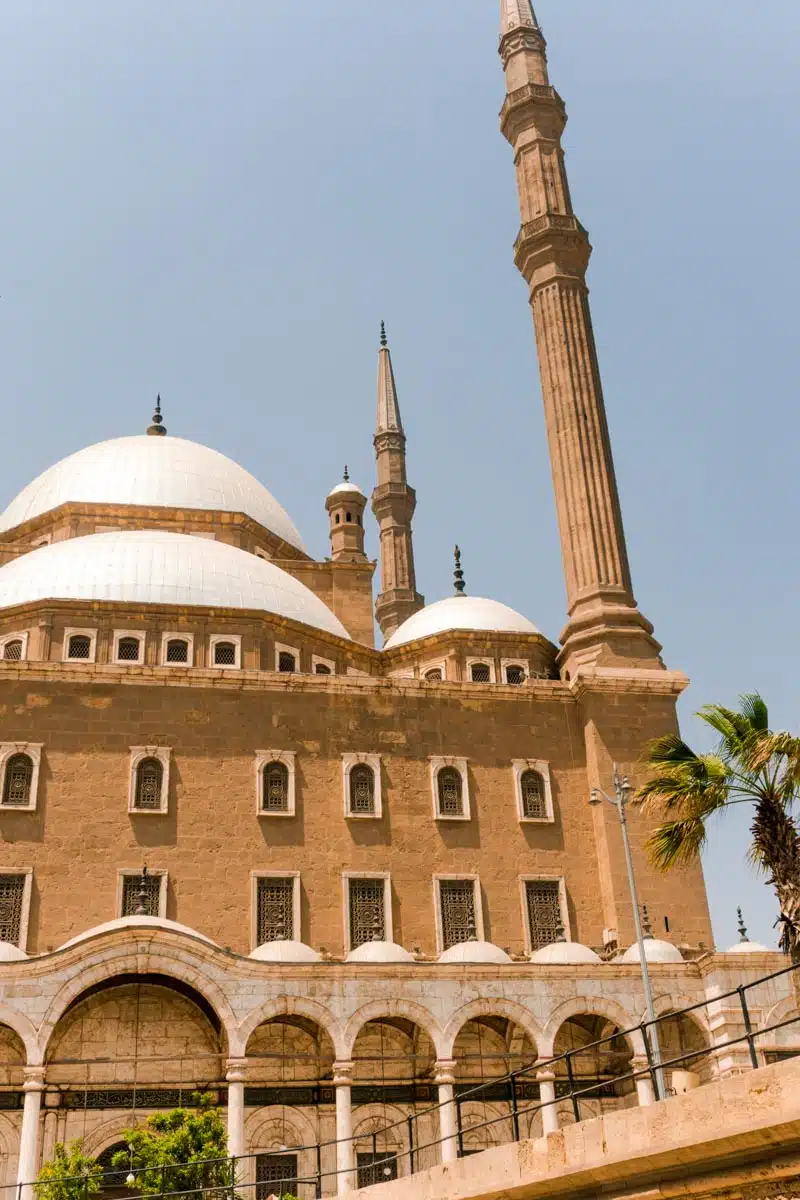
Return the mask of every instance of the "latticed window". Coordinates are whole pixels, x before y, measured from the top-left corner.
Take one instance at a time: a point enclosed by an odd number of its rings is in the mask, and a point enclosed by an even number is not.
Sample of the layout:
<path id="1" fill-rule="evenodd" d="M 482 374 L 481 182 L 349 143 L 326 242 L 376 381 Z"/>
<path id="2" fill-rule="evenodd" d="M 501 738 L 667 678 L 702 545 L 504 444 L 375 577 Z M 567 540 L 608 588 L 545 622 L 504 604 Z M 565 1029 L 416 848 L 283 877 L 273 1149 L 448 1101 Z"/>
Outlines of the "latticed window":
<path id="1" fill-rule="evenodd" d="M 532 949 L 552 944 L 563 937 L 563 918 L 561 906 L 560 885 L 558 881 L 540 881 L 526 881 L 526 895 L 530 940 Z"/>
<path id="2" fill-rule="evenodd" d="M 166 651 L 166 661 L 169 663 L 187 663 L 189 656 L 189 645 L 187 641 L 183 639 L 171 639 L 167 642 Z"/>
<path id="3" fill-rule="evenodd" d="M 68 642 L 68 659 L 88 660 L 91 656 L 91 640 L 88 635 L 70 635 Z"/>
<path id="4" fill-rule="evenodd" d="M 162 875 L 147 874 L 143 877 L 138 875 L 123 875 L 122 908 L 121 916 L 134 916 L 141 904 L 145 911 L 145 915 L 155 917 L 159 916 L 160 899 L 162 882 Z"/>
<path id="5" fill-rule="evenodd" d="M 298 1156 L 294 1154 L 264 1154 L 256 1156 L 256 1200 L 266 1200 L 274 1194 L 280 1200 L 286 1195 L 294 1195 L 298 1188 Z"/>
<path id="6" fill-rule="evenodd" d="M 365 764 L 357 764 L 351 769 L 349 777 L 349 789 L 350 811 L 357 814 L 373 814 L 375 810 L 375 776 L 371 767 Z"/>
<path id="7" fill-rule="evenodd" d="M 519 665 L 510 665 L 506 667 L 506 683 L 510 685 L 520 685 L 524 683 L 525 679 L 525 671 L 523 667 Z"/>
<path id="8" fill-rule="evenodd" d="M 4 874 L 0 876 L 0 940 L 15 945 L 19 945 L 22 929 L 22 916 L 25 887 L 25 875 Z"/>
<path id="9" fill-rule="evenodd" d="M 444 767 L 437 774 L 437 788 L 439 811 L 440 815 L 447 816 L 463 816 L 463 783 L 461 775 L 454 767 Z"/>
<path id="10" fill-rule="evenodd" d="M 471 681 L 484 683 L 491 681 L 491 671 L 488 663 L 473 663 L 470 668 L 471 674 Z"/>
<path id="11" fill-rule="evenodd" d="M 5 775 L 3 787 L 2 802 L 3 806 L 26 806 L 30 803 L 33 774 L 33 761 L 27 754 L 19 753 L 10 756 L 6 763 Z"/>
<path id="12" fill-rule="evenodd" d="M 524 770 L 520 778 L 520 787 L 522 803 L 522 813 L 525 818 L 536 819 L 542 819 L 547 817 L 544 781 L 541 775 L 533 769 Z"/>
<path id="13" fill-rule="evenodd" d="M 289 807 L 289 773 L 287 768 L 282 762 L 274 761 L 267 764 L 263 770 L 263 783 L 262 810 L 269 812 L 287 812 Z"/>
<path id="14" fill-rule="evenodd" d="M 456 944 L 475 940 L 477 936 L 477 929 L 475 903 L 475 886 L 473 880 L 439 880 L 440 894 L 441 920 L 443 948 L 447 949 Z"/>
<path id="15" fill-rule="evenodd" d="M 140 658 L 140 640 L 135 637 L 124 637 L 118 640 L 117 651 L 117 657 L 118 661 L 127 661 L 138 662 Z"/>
<path id="16" fill-rule="evenodd" d="M 288 673 L 294 673 L 296 670 L 296 660 L 294 655 L 285 651 L 279 652 L 278 665 L 279 672 Z"/>
<path id="17" fill-rule="evenodd" d="M 294 896 L 294 879 L 290 877 L 277 877 L 275 878 L 259 878 L 257 882 L 257 941 L 259 945 L 267 942 L 284 939 L 290 940 L 294 938 L 293 900 Z"/>
<path id="18" fill-rule="evenodd" d="M 236 643 L 228 641 L 219 641 L 214 644 L 214 665 L 227 666 L 235 666 L 236 662 Z"/>
<path id="19" fill-rule="evenodd" d="M 426 672 L 424 677 L 426 681 L 442 681 L 443 677 L 442 669 L 438 668 L 434 668 Z"/>
<path id="20" fill-rule="evenodd" d="M 398 1179 L 397 1157 L 387 1152 L 358 1152 L 357 1157 L 357 1188 L 362 1188 Z"/>
<path id="21" fill-rule="evenodd" d="M 385 894 L 385 884 L 383 879 L 349 879 L 350 944 L 352 949 L 366 942 L 385 940 L 386 935 L 384 906 Z"/>
<path id="22" fill-rule="evenodd" d="M 139 762 L 136 768 L 136 779 L 134 805 L 135 809 L 150 810 L 159 810 L 162 806 L 163 764 L 157 758 L 148 757 Z"/>
<path id="23" fill-rule="evenodd" d="M 315 673 L 319 675 L 332 675 L 331 669 L 328 665 L 321 663 L 317 663 L 315 666 Z"/>
<path id="24" fill-rule="evenodd" d="M 18 661 L 22 659 L 23 643 L 21 639 L 14 639 L 5 643 L 2 649 L 2 656 L 5 661 Z"/>

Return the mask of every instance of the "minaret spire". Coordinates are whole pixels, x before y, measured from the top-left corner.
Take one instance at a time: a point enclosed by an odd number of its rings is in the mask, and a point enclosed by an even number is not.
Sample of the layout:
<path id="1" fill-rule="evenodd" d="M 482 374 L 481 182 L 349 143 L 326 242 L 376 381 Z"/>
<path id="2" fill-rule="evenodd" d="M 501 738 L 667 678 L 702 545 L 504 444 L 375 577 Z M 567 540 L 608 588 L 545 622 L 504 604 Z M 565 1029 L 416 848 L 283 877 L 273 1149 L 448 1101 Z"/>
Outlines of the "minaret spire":
<path id="1" fill-rule="evenodd" d="M 424 605 L 424 599 L 416 590 L 411 522 L 416 504 L 415 491 L 408 484 L 406 474 L 406 441 L 401 419 L 391 356 L 384 322 L 381 322 L 378 375 L 377 413 L 374 443 L 377 465 L 377 485 L 372 494 L 372 509 L 380 526 L 381 591 L 376 602 L 376 619 L 386 638 L 407 618 Z"/>
<path id="2" fill-rule="evenodd" d="M 652 627 L 638 609 L 633 593 L 586 284 L 586 273 L 591 252 L 588 236 L 573 212 L 561 140 L 567 117 L 562 99 L 549 83 L 545 39 L 528 0 L 502 0 L 500 50 L 508 90 L 501 114 L 501 130 L 514 149 L 522 223 L 515 247 L 515 262 L 529 285 L 529 298 L 533 314 L 566 582 L 569 619 L 562 636 L 561 667 L 571 675 L 581 665 L 661 667 L 660 647 L 652 636 Z"/>

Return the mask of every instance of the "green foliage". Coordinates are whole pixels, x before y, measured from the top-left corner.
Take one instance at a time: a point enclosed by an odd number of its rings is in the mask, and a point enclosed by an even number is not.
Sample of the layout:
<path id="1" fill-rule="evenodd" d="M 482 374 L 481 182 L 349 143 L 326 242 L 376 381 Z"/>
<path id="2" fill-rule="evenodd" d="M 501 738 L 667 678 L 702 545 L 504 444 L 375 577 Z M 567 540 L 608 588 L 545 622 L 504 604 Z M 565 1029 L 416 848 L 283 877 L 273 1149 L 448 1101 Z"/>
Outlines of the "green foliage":
<path id="1" fill-rule="evenodd" d="M 37 1200 L 82 1200 L 85 1196 L 100 1191 L 102 1171 L 94 1158 L 84 1153 L 82 1141 L 76 1140 L 67 1144 L 57 1143 L 54 1148 L 53 1157 L 42 1166 L 36 1187 Z"/>
<path id="2" fill-rule="evenodd" d="M 197 1109 L 178 1109 L 152 1115 L 141 1126 L 123 1131 L 121 1137 L 131 1149 L 118 1152 L 112 1159 L 112 1168 L 121 1171 L 133 1169 L 136 1177 L 135 1188 L 144 1195 L 154 1195 L 163 1192 L 191 1191 L 233 1186 L 231 1164 L 227 1157 L 228 1151 L 225 1125 L 210 1096 L 202 1095 Z"/>

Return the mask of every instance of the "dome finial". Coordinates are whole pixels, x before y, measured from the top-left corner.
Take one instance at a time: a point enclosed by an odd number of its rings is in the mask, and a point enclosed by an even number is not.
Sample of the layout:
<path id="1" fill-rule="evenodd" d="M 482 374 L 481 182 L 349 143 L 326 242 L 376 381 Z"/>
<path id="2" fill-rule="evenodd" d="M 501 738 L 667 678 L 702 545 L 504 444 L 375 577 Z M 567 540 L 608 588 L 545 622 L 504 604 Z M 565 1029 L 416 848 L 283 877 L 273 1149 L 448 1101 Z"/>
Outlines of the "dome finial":
<path id="1" fill-rule="evenodd" d="M 642 906 L 642 921 L 644 936 L 647 939 L 652 939 L 653 937 L 652 929 L 648 912 L 647 906 L 646 904 Z"/>
<path id="2" fill-rule="evenodd" d="M 387 347 L 388 343 L 385 326 L 385 322 L 381 319 L 380 328 L 380 343 L 381 347 Z"/>
<path id="3" fill-rule="evenodd" d="M 455 592 L 457 596 L 463 596 L 465 592 L 464 572 L 461 567 L 461 552 L 459 546 L 455 544 L 454 551 L 454 582 Z"/>
<path id="4" fill-rule="evenodd" d="M 741 907 L 737 907 L 737 912 L 738 924 L 737 926 L 740 937 L 740 942 L 749 942 L 749 939 L 747 935 L 747 929 L 743 920 L 743 915 Z"/>
<path id="5" fill-rule="evenodd" d="M 148 916 L 147 906 L 148 896 L 147 881 L 148 875 L 146 865 L 143 865 L 139 888 L 137 895 L 137 904 L 134 912 L 134 916 Z"/>
<path id="6" fill-rule="evenodd" d="M 161 412 L 161 405 L 160 394 L 158 394 L 151 424 L 146 431 L 149 436 L 163 436 L 167 434 L 167 429 L 163 424 L 163 420 Z"/>
<path id="7" fill-rule="evenodd" d="M 343 481 L 346 483 L 350 481 L 350 478 L 347 464 L 345 464 L 344 469 L 343 477 Z"/>
<path id="8" fill-rule="evenodd" d="M 563 919 L 559 919 L 556 929 L 556 943 L 566 943 L 567 940 L 566 935 L 566 931 Z"/>

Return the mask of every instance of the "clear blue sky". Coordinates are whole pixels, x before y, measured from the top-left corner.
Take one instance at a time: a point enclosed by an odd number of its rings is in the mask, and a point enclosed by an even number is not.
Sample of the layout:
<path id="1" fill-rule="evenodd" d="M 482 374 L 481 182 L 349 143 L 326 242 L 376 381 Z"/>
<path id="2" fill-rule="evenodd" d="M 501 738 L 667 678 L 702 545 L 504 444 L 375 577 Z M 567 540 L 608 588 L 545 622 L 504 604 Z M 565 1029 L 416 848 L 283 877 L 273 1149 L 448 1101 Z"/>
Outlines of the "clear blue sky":
<path id="1" fill-rule="evenodd" d="M 145 429 L 158 389 L 170 431 L 213 445 L 243 463 L 275 491 L 319 557 L 328 549 L 324 496 L 348 461 L 355 481 L 370 490 L 378 324 L 387 320 L 409 444 L 410 481 L 418 488 L 416 547 L 420 588 L 432 600 L 451 590 L 451 544 L 461 542 L 469 589 L 519 607 L 555 640 L 564 620 L 564 592 L 530 316 L 510 250 L 519 222 L 512 157 L 496 126 L 504 89 L 496 45 L 498 0 L 319 0 L 301 5 L 269 0 L 4 0 L 0 107 L 2 256 L 0 260 L 0 386 L 7 433 L 2 503 L 49 463 L 92 441 Z M 797 214 L 800 7 L 795 0 L 539 0 L 537 8 L 550 44 L 551 74 L 569 107 L 568 166 L 576 208 L 593 239 L 592 300 L 635 584 L 671 665 L 688 671 L 694 683 L 681 705 L 686 734 L 698 738 L 692 708 L 759 688 L 771 703 L 774 725 L 795 728 L 798 705 L 797 528 L 798 381 L 796 275 L 800 252 Z M 772 894 L 745 864 L 746 816 L 740 809 L 715 833 L 706 864 L 718 942 L 735 940 L 735 905 L 744 904 L 753 937 L 772 941 Z"/>

